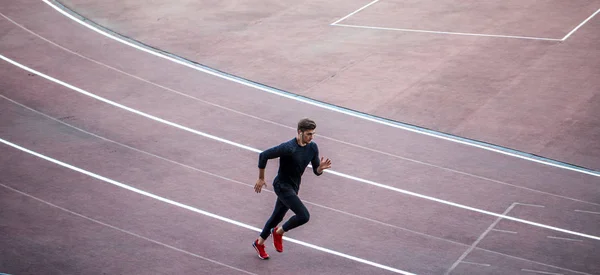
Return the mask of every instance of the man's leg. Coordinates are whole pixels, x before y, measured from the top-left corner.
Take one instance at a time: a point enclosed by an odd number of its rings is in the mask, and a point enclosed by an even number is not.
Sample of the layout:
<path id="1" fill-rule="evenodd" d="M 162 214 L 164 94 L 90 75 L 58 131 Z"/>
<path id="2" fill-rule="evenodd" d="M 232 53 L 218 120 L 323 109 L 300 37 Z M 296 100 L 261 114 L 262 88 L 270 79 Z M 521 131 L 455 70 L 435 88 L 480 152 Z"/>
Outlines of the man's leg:
<path id="1" fill-rule="evenodd" d="M 280 198 L 280 199 L 289 209 L 293 211 L 295 215 L 293 216 L 279 229 L 277 233 L 282 235 L 283 233 L 302 225 L 308 222 L 310 218 L 310 215 L 307 209 L 302 202 L 296 194 L 284 197 Z"/>
<path id="2" fill-rule="evenodd" d="M 271 233 L 271 229 L 278 225 L 283 219 L 289 208 L 278 198 L 275 205 L 273 212 L 271 216 L 266 223 L 258 239 L 258 244 L 263 245 L 265 241 Z"/>
<path id="3" fill-rule="evenodd" d="M 288 231 L 299 226 L 303 225 L 309 221 L 310 215 L 308 211 L 297 195 L 295 193 L 283 196 L 279 199 L 296 214 L 280 227 L 276 227 L 272 232 L 275 249 L 279 252 L 283 252 L 283 234 Z"/>
<path id="4" fill-rule="evenodd" d="M 264 243 L 266 239 L 271 234 L 270 230 L 280 222 L 282 221 L 288 209 L 278 198 L 275 205 L 272 215 L 266 223 L 258 239 L 253 242 L 252 245 L 255 249 L 257 253 L 259 258 L 264 259 L 269 259 L 269 255 L 266 252 Z"/>

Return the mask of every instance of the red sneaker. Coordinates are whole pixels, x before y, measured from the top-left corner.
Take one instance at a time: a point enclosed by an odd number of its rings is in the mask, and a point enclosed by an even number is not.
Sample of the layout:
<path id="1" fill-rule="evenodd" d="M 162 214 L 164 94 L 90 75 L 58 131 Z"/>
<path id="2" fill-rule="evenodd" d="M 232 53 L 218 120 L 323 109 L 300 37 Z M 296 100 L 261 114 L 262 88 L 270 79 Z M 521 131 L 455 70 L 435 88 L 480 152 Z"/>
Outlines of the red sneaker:
<path id="1" fill-rule="evenodd" d="M 267 254 L 265 250 L 265 246 L 264 244 L 262 245 L 258 244 L 258 240 L 256 240 L 252 245 L 255 249 L 257 253 L 259 258 L 264 260 L 269 259 L 269 255 Z"/>
<path id="2" fill-rule="evenodd" d="M 273 238 L 274 248 L 275 246 L 276 251 L 281 252 L 279 253 L 283 252 L 283 244 L 282 237 L 284 236 L 277 233 L 276 232 L 278 228 L 279 227 L 274 227 L 276 228 L 271 229 L 271 234 Z"/>

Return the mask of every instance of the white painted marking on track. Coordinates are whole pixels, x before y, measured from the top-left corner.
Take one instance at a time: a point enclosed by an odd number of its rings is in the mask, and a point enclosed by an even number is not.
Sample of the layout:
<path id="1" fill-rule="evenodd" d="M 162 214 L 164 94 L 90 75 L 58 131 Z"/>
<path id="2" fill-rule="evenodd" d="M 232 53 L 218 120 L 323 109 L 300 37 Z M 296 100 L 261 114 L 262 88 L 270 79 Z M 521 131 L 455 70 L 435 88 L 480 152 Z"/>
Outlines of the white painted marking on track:
<path id="1" fill-rule="evenodd" d="M 354 113 L 347 111 L 331 105 L 319 102 L 315 102 L 291 95 L 283 93 L 251 83 L 240 80 L 221 73 L 215 72 L 201 68 L 171 57 L 140 46 L 101 30 L 84 21 L 79 19 L 53 4 L 48 0 L 41 0 L 45 3 L 67 17 L 76 22 L 102 35 L 119 42 L 150 54 L 173 62 L 201 72 L 205 73 L 266 92 L 297 101 L 347 115 L 387 126 L 449 141 L 493 152 L 537 163 L 558 168 L 581 173 L 597 177 L 600 177 L 600 173 L 554 163 L 525 156 L 509 152 L 454 138 L 447 137 L 442 135 L 411 128 L 379 120 L 367 115 Z"/>
<path id="2" fill-rule="evenodd" d="M 505 233 L 513 234 L 517 234 L 517 232 L 504 230 L 496 229 L 492 229 L 492 231 L 500 232 Z"/>
<path id="3" fill-rule="evenodd" d="M 366 8 L 378 2 L 380 0 L 375 0 L 368 4 L 347 15 L 336 21 L 331 24 L 332 25 L 334 25 L 344 20 Z"/>
<path id="4" fill-rule="evenodd" d="M 515 39 L 538 40 L 545 41 L 552 41 L 559 42 L 564 40 L 555 38 L 543 38 L 539 37 L 519 36 L 503 35 L 485 34 L 471 33 L 457 32 L 438 31 L 426 30 L 410 29 L 396 28 L 382 27 L 370 26 L 354 25 L 344 24 L 332 24 L 332 26 L 346 27 L 355 28 L 368 29 L 390 31 L 415 32 L 418 33 L 444 34 L 453 35 L 469 36 L 482 37 L 510 38 Z"/>
<path id="5" fill-rule="evenodd" d="M 573 270 L 548 264 L 518 257 L 511 255 L 494 251 L 481 248 L 476 248 L 476 250 L 484 251 L 487 252 L 513 259 L 515 259 L 534 264 L 551 268 L 562 270 L 573 273 L 585 275 L 593 275 L 588 273 Z"/>
<path id="6" fill-rule="evenodd" d="M 47 75 L 16 62 L 0 54 L 0 58 L 18 67 L 56 83 L 80 93 L 114 106 L 136 114 L 165 124 L 186 131 L 211 139 L 254 152 L 259 153 L 263 151 L 231 141 L 177 124 L 140 111 L 109 100 L 69 84 Z M 432 201 L 451 206 L 484 214 L 518 222 L 565 233 L 592 239 L 600 240 L 600 237 L 577 232 L 537 223 L 504 215 L 452 202 L 432 197 L 390 186 L 353 176 L 327 169 L 324 172 L 339 176 L 348 179 L 404 194 Z"/>
<path id="7" fill-rule="evenodd" d="M 198 213 L 212 218 L 257 232 L 261 232 L 262 230 L 253 226 L 231 219 L 203 210 L 181 203 L 159 196 L 154 194 L 105 177 L 99 175 L 63 162 L 44 155 L 28 149 L 0 138 L 0 142 L 4 144 L 12 147 L 58 165 L 75 171 L 116 186 L 160 201 L 172 205 Z M 298 240 L 284 236 L 283 238 L 287 241 L 311 248 L 323 252 L 375 267 L 397 273 L 409 275 L 412 275 L 412 273 L 391 267 L 353 256 Z"/>
<path id="8" fill-rule="evenodd" d="M 293 130 L 297 129 L 296 128 L 252 115 L 201 99 L 156 83 L 135 75 L 133 75 L 93 59 L 80 54 L 51 41 L 21 25 L 0 12 L 0 15 L 15 25 L 35 36 L 65 51 L 99 65 L 107 68 L 162 89 L 203 103 L 208 105 L 268 123 L 278 126 Z M 318 137 L 376 153 L 377 153 L 411 162 L 436 168 L 487 181 L 522 189 L 538 193 L 594 205 L 600 205 L 600 204 L 593 203 L 561 195 L 546 192 L 497 180 L 437 165 L 426 162 L 404 157 L 386 152 L 363 146 L 340 140 L 322 135 Z"/>
<path id="9" fill-rule="evenodd" d="M 575 210 L 573 211 L 578 212 L 592 214 L 600 215 L 600 212 L 596 212 L 581 210 Z"/>
<path id="10" fill-rule="evenodd" d="M 477 263 L 465 261 L 461 261 L 461 263 L 465 264 L 476 265 L 480 266 L 484 266 L 488 267 L 492 265 L 488 264 Z"/>
<path id="11" fill-rule="evenodd" d="M 381 27 L 371 26 L 367 26 L 348 24 L 338 24 L 338 23 L 363 10 L 379 1 L 380 0 L 376 0 L 345 16 L 331 24 L 332 26 L 349 27 L 368 29 L 383 30 L 388 30 L 410 32 L 426 33 L 459 35 L 468 36 L 491 37 L 505 38 L 526 39 L 531 40 L 554 41 L 564 41 L 590 20 L 598 13 L 600 12 L 600 8 L 568 33 L 562 38 L 544 38 L 540 37 L 520 36 L 505 35 L 483 34 L 475 33 L 453 32 L 444 31 L 422 30 L 415 29 L 395 28 Z"/>
<path id="12" fill-rule="evenodd" d="M 547 238 L 554 239 L 569 241 L 582 242 L 584 241 L 577 239 L 566 238 L 562 237 L 551 236 L 547 236 Z"/>
<path id="13" fill-rule="evenodd" d="M 194 253 L 172 246 L 155 240 L 147 237 L 142 236 L 132 232 L 97 220 L 76 212 L 67 209 L 44 200 L 1 183 L 0 182 L 0 186 L 22 195 L 38 201 L 47 205 L 61 210 L 68 213 L 90 221 L 101 225 L 124 233 L 159 245 L 179 252 L 217 264 L 226 267 L 248 274 L 258 275 L 257 274 L 231 266 L 209 258 L 204 257 Z"/>
<path id="14" fill-rule="evenodd" d="M 580 28 L 590 20 L 597 14 L 600 12 L 600 9 L 598 9 L 598 10 L 581 23 L 577 26 L 570 32 L 566 35 L 560 40 L 564 41 L 568 38 Z"/>
<path id="15" fill-rule="evenodd" d="M 444 274 L 447 275 L 451 273 L 458 265 L 461 262 L 465 259 L 467 255 L 471 253 L 471 252 L 496 225 L 502 218 L 498 217 L 478 238 L 453 264 Z M 513 203 L 504 211 L 502 215 L 506 215 L 509 212 L 514 208 L 516 204 L 514 203 Z"/>
<path id="16" fill-rule="evenodd" d="M 541 208 L 545 208 L 545 206 L 541 205 L 528 204 L 524 203 L 516 203 L 514 204 L 525 206 L 536 207 Z"/>
<path id="17" fill-rule="evenodd" d="M 542 274 L 555 275 L 564 275 L 561 273 L 554 273 L 541 271 L 526 269 L 521 269 L 522 271 L 536 273 Z"/>

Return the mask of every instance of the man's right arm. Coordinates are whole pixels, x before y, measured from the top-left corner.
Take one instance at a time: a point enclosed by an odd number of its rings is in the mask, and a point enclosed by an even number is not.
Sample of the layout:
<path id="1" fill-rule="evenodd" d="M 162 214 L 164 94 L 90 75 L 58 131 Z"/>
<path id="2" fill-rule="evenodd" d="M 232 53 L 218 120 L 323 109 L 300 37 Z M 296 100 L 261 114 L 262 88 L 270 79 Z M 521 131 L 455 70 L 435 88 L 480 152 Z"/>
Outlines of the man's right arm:
<path id="1" fill-rule="evenodd" d="M 271 148 L 264 151 L 259 154 L 258 166 L 259 170 L 259 176 L 254 188 L 256 193 L 261 193 L 262 187 L 266 185 L 264 178 L 265 170 L 267 162 L 270 159 L 276 158 L 285 155 L 289 150 L 285 142 L 279 145 Z"/>
<path id="2" fill-rule="evenodd" d="M 258 168 L 261 169 L 265 169 L 267 164 L 267 160 L 277 158 L 287 154 L 290 151 L 287 145 L 287 143 L 283 143 L 279 145 L 271 148 L 264 151 L 259 154 L 258 164 Z"/>

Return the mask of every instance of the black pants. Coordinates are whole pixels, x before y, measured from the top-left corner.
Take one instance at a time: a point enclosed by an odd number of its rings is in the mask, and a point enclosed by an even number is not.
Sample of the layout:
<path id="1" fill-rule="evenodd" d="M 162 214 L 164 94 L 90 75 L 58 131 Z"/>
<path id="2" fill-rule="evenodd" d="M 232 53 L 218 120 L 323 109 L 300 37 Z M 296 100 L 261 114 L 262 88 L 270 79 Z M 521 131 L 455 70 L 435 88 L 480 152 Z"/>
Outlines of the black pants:
<path id="1" fill-rule="evenodd" d="M 298 197 L 297 192 L 285 184 L 278 183 L 273 185 L 274 190 L 278 197 L 272 214 L 266 223 L 260 235 L 260 237 L 266 240 L 270 234 L 270 230 L 279 224 L 283 219 L 288 210 L 292 210 L 295 215 L 290 218 L 282 227 L 285 232 L 309 222 L 310 215 L 307 209 Z"/>

